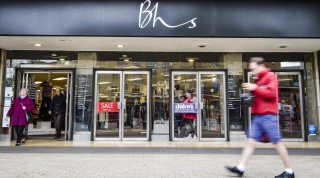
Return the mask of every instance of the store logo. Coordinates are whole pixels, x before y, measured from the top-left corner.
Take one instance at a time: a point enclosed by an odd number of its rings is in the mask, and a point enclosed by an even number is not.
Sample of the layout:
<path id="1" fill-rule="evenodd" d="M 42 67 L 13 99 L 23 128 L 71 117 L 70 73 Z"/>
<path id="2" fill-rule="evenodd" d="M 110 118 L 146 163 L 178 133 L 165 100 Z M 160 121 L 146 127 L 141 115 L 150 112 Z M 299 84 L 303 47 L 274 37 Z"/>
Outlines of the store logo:
<path id="1" fill-rule="evenodd" d="M 139 18 L 139 26 L 140 28 L 144 28 L 149 25 L 148 24 L 152 22 L 153 27 L 153 29 L 158 21 L 159 21 L 165 26 L 169 28 L 176 28 L 182 26 L 188 25 L 188 28 L 195 28 L 197 24 L 195 22 L 197 18 L 194 18 L 186 22 L 176 25 L 170 25 L 165 22 L 162 18 L 157 16 L 157 14 L 159 2 L 158 1 L 152 9 L 150 9 L 151 4 L 151 0 L 146 0 L 145 2 L 141 3 L 140 7 Z"/>
<path id="2" fill-rule="evenodd" d="M 174 103 L 174 113 L 196 113 L 197 111 L 195 105 L 195 103 Z"/>

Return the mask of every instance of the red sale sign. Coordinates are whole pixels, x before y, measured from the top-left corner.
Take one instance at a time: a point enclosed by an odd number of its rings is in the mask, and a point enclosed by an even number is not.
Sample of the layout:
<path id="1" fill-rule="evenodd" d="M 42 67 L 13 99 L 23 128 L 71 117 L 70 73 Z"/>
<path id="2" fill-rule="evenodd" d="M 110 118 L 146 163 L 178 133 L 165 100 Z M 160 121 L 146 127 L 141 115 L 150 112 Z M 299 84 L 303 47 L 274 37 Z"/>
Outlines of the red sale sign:
<path id="1" fill-rule="evenodd" d="M 116 102 L 99 102 L 96 104 L 98 104 L 97 108 L 97 112 L 119 112 L 118 103 Z"/>

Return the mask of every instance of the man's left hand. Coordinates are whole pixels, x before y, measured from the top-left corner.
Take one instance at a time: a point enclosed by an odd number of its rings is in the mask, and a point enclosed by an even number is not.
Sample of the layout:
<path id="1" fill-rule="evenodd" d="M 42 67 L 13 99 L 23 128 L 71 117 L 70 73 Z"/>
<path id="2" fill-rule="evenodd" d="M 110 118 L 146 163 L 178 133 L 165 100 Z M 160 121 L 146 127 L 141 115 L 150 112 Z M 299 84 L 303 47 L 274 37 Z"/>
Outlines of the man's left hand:
<path id="1" fill-rule="evenodd" d="M 257 85 L 256 84 L 248 83 L 244 83 L 243 86 L 244 89 L 251 91 L 255 90 L 257 87 Z"/>

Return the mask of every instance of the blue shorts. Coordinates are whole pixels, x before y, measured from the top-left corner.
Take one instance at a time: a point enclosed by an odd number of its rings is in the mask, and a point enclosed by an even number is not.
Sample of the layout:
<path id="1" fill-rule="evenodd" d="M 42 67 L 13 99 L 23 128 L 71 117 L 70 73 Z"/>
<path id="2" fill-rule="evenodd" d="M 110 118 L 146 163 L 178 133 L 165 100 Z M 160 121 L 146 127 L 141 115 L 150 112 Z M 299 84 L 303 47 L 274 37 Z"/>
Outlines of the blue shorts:
<path id="1" fill-rule="evenodd" d="M 279 129 L 279 125 L 277 119 L 277 115 L 271 114 L 268 114 L 264 115 L 252 115 L 252 119 L 251 128 L 248 133 L 248 137 L 253 139 L 257 141 L 259 141 L 264 134 L 266 134 L 271 142 L 275 144 L 276 143 L 278 143 L 281 139 L 281 137 Z"/>

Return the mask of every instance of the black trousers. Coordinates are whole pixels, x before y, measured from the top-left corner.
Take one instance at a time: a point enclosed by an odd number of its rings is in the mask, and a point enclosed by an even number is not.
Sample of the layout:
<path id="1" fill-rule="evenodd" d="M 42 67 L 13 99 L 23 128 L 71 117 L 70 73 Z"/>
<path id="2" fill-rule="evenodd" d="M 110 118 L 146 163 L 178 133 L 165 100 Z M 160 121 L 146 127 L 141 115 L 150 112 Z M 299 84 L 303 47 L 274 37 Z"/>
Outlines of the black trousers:
<path id="1" fill-rule="evenodd" d="M 54 118 L 55 127 L 56 131 L 56 137 L 61 137 L 62 123 L 63 119 L 63 115 L 55 115 Z"/>
<path id="2" fill-rule="evenodd" d="M 23 132 L 25 128 L 25 126 L 14 126 L 14 127 L 17 137 L 16 143 L 21 143 L 23 138 L 24 137 Z"/>

